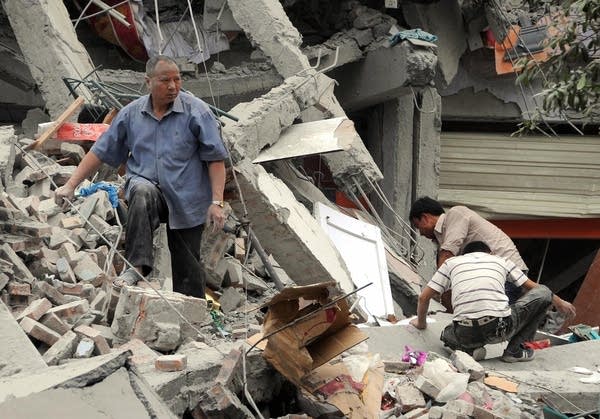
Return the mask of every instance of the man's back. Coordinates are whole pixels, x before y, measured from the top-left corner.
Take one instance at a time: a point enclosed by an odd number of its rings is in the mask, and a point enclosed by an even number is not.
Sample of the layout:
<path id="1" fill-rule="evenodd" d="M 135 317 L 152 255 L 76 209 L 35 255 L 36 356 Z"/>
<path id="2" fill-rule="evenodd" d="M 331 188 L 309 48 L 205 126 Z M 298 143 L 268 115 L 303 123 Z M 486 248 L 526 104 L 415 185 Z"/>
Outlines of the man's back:
<path id="1" fill-rule="evenodd" d="M 504 286 L 506 279 L 518 286 L 522 285 L 527 279 L 520 270 L 511 262 L 496 256 L 481 252 L 474 252 L 448 259 L 439 269 L 427 285 L 440 293 L 452 288 L 452 305 L 454 312 L 455 320 L 480 318 L 486 316 L 505 317 L 511 314 Z"/>
<path id="2" fill-rule="evenodd" d="M 475 212 L 464 206 L 454 206 L 441 216 L 435 231 L 435 235 L 441 250 L 446 250 L 455 255 L 461 254 L 466 244 L 475 241 L 483 241 L 489 246 L 493 254 L 511 261 L 522 270 L 527 270 L 527 267 L 511 239 L 497 227 L 479 215 Z"/>

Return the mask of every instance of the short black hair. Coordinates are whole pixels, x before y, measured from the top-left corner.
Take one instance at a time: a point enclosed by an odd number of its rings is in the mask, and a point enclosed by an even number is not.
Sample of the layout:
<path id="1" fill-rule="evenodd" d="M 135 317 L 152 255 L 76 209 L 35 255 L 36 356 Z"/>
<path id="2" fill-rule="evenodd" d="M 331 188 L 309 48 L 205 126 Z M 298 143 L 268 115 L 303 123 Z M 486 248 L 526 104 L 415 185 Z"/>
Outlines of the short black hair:
<path id="1" fill-rule="evenodd" d="M 409 215 L 409 220 L 420 219 L 423 214 L 440 215 L 445 212 L 441 204 L 437 201 L 427 196 L 419 198 L 412 204 Z"/>
<path id="2" fill-rule="evenodd" d="M 487 244 L 482 241 L 475 241 L 468 243 L 464 248 L 462 254 L 466 254 L 470 253 L 477 252 L 491 253 L 491 250 Z"/>
<path id="3" fill-rule="evenodd" d="M 162 61 L 163 62 L 167 62 L 176 66 L 179 68 L 179 67 L 173 58 L 170 57 L 165 55 L 155 55 L 148 59 L 146 63 L 146 76 L 151 77 L 158 63 Z"/>

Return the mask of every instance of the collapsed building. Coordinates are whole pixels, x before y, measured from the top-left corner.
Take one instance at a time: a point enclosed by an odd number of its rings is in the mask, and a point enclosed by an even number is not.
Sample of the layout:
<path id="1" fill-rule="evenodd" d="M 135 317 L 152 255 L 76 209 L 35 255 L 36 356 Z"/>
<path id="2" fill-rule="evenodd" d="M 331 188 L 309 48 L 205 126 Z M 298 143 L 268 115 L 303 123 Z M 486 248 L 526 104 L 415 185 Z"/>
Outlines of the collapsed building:
<path id="1" fill-rule="evenodd" d="M 324 414 L 377 417 L 387 393 L 396 406 L 381 415 L 406 417 L 491 414 L 500 417 L 522 414 L 538 417 L 543 403 L 567 414 L 594 410 L 599 393 L 570 371 L 568 361 L 534 365 L 531 371 L 513 372 L 492 363 L 482 365 L 518 382 L 523 405 L 489 387 L 484 369 L 468 358 L 442 362 L 447 380 L 435 381 L 436 372 L 400 359 L 407 345 L 429 351 L 429 362 L 444 352 L 434 330 L 417 337 L 405 327 L 357 329 L 352 324 L 356 317 L 382 324 L 413 315 L 421 284 L 435 271 L 433 246 L 414 232 L 406 221 L 411 201 L 422 195 L 439 196 L 444 204 L 466 204 L 505 218 L 515 205 L 491 206 L 494 182 L 481 175 L 477 196 L 473 174 L 491 162 L 465 161 L 465 150 L 482 144 L 460 132 L 465 123 L 481 123 L 495 117 L 513 121 L 528 104 L 515 95 L 514 78 L 481 77 L 476 69 L 485 59 L 480 33 L 489 25 L 500 40 L 506 16 L 485 2 L 384 2 L 370 1 L 309 2 L 305 1 L 185 1 L 73 2 L 31 1 L 26 10 L 20 1 L 4 0 L 2 14 L 1 119 L 19 128 L 1 128 L 3 297 L 3 326 L 14 341 L 3 358 L 16 360 L 1 369 L 3 410 L 27 416 L 53 405 L 91 396 L 93 409 L 110 410 L 111 386 L 127 395 L 122 402 L 143 417 L 230 417 L 279 416 L 300 412 L 315 418 Z M 115 251 L 122 239 L 119 215 L 102 190 L 80 200 L 66 213 L 53 202 L 53 185 L 64 183 L 89 144 L 57 140 L 59 125 L 37 127 L 40 122 L 65 121 L 77 112 L 73 95 L 87 102 L 80 122 L 109 122 L 104 114 L 142 91 L 144 59 L 159 52 L 177 57 L 184 79 L 184 88 L 219 109 L 233 176 L 226 186 L 232 219 L 251 228 L 204 236 L 202 250 L 211 294 L 207 301 L 167 292 L 170 271 L 164 233 L 157 236 L 156 264 L 150 284 L 116 290 L 109 285 L 122 263 Z M 298 343 L 279 330 L 278 310 L 289 311 L 288 301 L 320 299 L 325 291 L 335 304 L 338 321 L 324 332 Z M 588 258 L 552 268 L 555 290 L 570 291 L 577 280 L 595 291 L 597 242 L 585 242 Z M 571 299 L 584 315 L 576 320 L 596 326 L 598 312 L 587 308 L 594 294 L 574 291 Z M 363 286 L 361 274 L 375 282 L 376 294 L 360 294 L 358 304 L 342 303 Z M 472 403 L 452 399 L 448 385 L 458 380 Z M 591 191 L 584 223 L 595 223 L 597 194 Z M 556 348 L 545 349 L 552 359 L 564 357 L 563 340 L 551 335 Z M 350 381 L 343 377 L 354 361 L 365 368 Z M 589 188 L 581 188 L 582 196 L 595 187 L 599 173 L 588 169 Z M 597 359 L 582 357 L 578 366 L 597 371 Z M 456 133 L 441 134 L 442 120 L 457 124 Z M 119 182 L 119 175 L 107 168 L 100 179 Z M 586 342 L 576 350 L 588 355 L 598 342 Z M 586 143 L 591 165 L 599 148 L 591 142 Z M 353 241 L 343 231 L 360 231 L 364 240 Z M 552 390 L 539 392 L 529 373 Z M 367 251 L 375 251 L 374 268 L 363 258 Z M 418 27 L 428 32 L 415 37 L 404 32 Z M 297 309 L 287 322 L 303 319 L 304 311 Z M 324 385 L 341 380 L 344 392 Z M 437 314 L 440 326 L 451 321 L 449 315 Z M 44 43 L 30 30 L 43 27 Z M 482 98 L 489 106 L 465 106 Z M 541 215 L 524 208 L 517 216 Z M 549 216 L 569 217 L 567 210 Z M 313 134 L 322 141 L 305 141 Z M 314 318 L 329 311 L 321 307 Z M 589 338 L 594 332 L 577 332 Z M 339 212 L 344 201 L 350 208 Z"/>

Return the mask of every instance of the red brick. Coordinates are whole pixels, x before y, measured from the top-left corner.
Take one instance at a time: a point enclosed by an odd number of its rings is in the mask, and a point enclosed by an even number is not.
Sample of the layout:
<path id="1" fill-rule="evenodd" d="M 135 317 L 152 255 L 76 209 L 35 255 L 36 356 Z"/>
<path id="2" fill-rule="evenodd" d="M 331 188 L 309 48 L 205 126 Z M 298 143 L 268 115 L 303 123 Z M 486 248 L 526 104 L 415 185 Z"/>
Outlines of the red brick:
<path id="1" fill-rule="evenodd" d="M 176 371 L 180 371 L 184 370 L 187 366 L 187 356 L 182 354 L 175 354 L 173 355 L 163 355 L 158 357 L 155 361 L 155 368 L 158 370 L 167 372 Z"/>
<path id="2" fill-rule="evenodd" d="M 61 335 L 57 333 L 51 329 L 36 321 L 28 317 L 24 317 L 20 322 L 20 324 L 24 331 L 29 335 L 40 341 L 41 341 L 51 346 L 55 343 L 60 339 Z"/>
<path id="3" fill-rule="evenodd" d="M 154 362 L 157 357 L 156 353 L 142 341 L 139 339 L 135 338 L 117 348 L 120 350 L 131 350 L 133 355 L 129 357 L 129 362 L 134 365 L 140 365 Z"/>
<path id="4" fill-rule="evenodd" d="M 89 311 L 89 304 L 87 300 L 80 300 L 55 307 L 49 310 L 48 313 L 54 313 L 63 320 L 67 319 L 71 319 L 78 318 Z"/>
<path id="5" fill-rule="evenodd" d="M 34 301 L 22 312 L 21 312 L 17 318 L 17 320 L 21 320 L 22 318 L 27 317 L 31 318 L 36 321 L 40 319 L 48 310 L 52 308 L 52 304 L 49 300 L 45 298 L 41 298 Z"/>
<path id="6" fill-rule="evenodd" d="M 9 282 L 7 286 L 8 291 L 10 295 L 17 296 L 30 296 L 31 294 L 31 285 L 27 283 L 26 283 Z"/>
<path id="7" fill-rule="evenodd" d="M 42 324 L 43 324 L 49 328 L 62 335 L 63 335 L 71 329 L 69 325 L 60 319 L 56 314 L 52 313 L 46 313 L 40 320 Z"/>
<path id="8" fill-rule="evenodd" d="M 60 221 L 60 225 L 62 228 L 69 229 L 79 228 L 83 227 L 84 223 L 80 216 L 75 215 L 77 216 L 73 216 L 64 218 Z"/>

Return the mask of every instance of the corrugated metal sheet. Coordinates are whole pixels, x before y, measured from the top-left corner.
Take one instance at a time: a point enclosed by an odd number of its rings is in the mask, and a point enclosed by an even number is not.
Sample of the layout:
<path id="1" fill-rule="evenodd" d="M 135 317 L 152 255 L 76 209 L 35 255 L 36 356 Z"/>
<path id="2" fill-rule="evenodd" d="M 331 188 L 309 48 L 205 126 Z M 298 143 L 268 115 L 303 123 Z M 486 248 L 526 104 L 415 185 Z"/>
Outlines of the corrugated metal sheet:
<path id="1" fill-rule="evenodd" d="M 443 133 L 441 140 L 439 199 L 444 205 L 465 205 L 491 218 L 558 217 L 600 217 L 600 137 L 563 136 L 559 138 L 537 137 L 511 137 L 506 135 L 483 133 Z"/>

